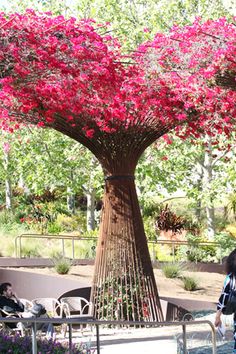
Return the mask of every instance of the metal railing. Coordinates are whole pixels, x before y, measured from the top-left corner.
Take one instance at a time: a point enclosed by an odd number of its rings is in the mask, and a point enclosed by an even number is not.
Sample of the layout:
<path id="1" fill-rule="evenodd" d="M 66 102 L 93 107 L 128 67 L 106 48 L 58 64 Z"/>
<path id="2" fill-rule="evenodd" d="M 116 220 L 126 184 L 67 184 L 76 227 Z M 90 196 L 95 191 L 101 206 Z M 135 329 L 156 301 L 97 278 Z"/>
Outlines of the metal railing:
<path id="1" fill-rule="evenodd" d="M 52 239 L 57 240 L 61 240 L 62 252 L 63 257 L 65 257 L 65 241 L 70 239 L 71 243 L 71 249 L 72 253 L 70 258 L 75 259 L 75 242 L 87 240 L 85 241 L 92 241 L 94 244 L 94 249 L 96 248 L 97 238 L 89 237 L 74 236 L 68 235 L 51 235 L 43 234 L 45 235 L 39 234 L 21 234 L 15 238 L 15 256 L 21 258 L 22 256 L 22 239 L 25 238 L 44 239 L 48 239 L 46 240 Z"/>
<path id="2" fill-rule="evenodd" d="M 37 354 L 37 337 L 36 339 L 37 325 L 39 323 L 47 323 L 68 324 L 69 328 L 69 353 L 72 354 L 72 324 L 85 325 L 92 325 L 96 327 L 96 340 L 97 354 L 101 354 L 100 343 L 100 335 L 99 326 L 132 326 L 147 327 L 145 326 L 158 327 L 182 326 L 183 350 L 182 348 L 183 354 L 188 354 L 187 345 L 187 333 L 186 328 L 187 326 L 207 324 L 211 327 L 212 343 L 212 354 L 216 354 L 216 331 L 214 326 L 211 321 L 207 320 L 186 321 L 174 322 L 154 322 L 132 321 L 115 321 L 95 320 L 90 317 L 86 318 L 80 318 L 78 315 L 78 318 L 70 319 L 66 318 L 10 318 L 0 317 L 0 322 L 7 323 L 16 323 L 20 322 L 29 324 L 30 322 L 32 326 L 32 354 Z"/>
<path id="3" fill-rule="evenodd" d="M 88 237 L 65 235 L 51 235 L 43 234 L 45 235 L 39 234 L 21 234 L 15 238 L 15 256 L 21 258 L 22 256 L 22 239 L 28 239 L 32 238 L 37 239 L 44 239 L 61 240 L 62 254 L 64 258 L 66 256 L 65 247 L 65 241 L 70 239 L 71 243 L 71 253 L 69 258 L 75 259 L 75 242 L 88 241 L 93 243 L 93 250 L 95 255 L 96 246 L 97 242 L 97 237 Z M 147 241 L 150 248 L 150 252 L 152 261 L 156 261 L 156 245 L 169 245 L 171 248 L 171 252 L 173 256 L 173 260 L 175 260 L 175 251 L 177 247 L 182 246 L 187 246 L 190 248 L 197 248 L 207 246 L 219 247 L 219 251 L 221 251 L 220 243 L 216 242 L 193 242 L 183 241 L 165 240 L 160 239 L 153 241 Z M 220 263 L 222 263 L 222 257 L 220 257 Z"/>
<path id="4" fill-rule="evenodd" d="M 190 248 L 188 249 L 191 249 L 208 246 L 217 247 L 219 247 L 219 253 L 220 263 L 222 263 L 221 244 L 218 242 L 209 242 L 211 241 L 200 242 L 196 241 L 196 242 L 170 240 L 166 240 L 158 239 L 159 240 L 152 241 L 148 241 L 148 245 L 151 245 L 151 256 L 152 260 L 156 260 L 156 253 L 155 246 L 158 245 L 169 245 L 171 248 L 171 253 L 173 257 L 173 260 L 175 260 L 175 252 L 176 248 L 182 246 L 186 246 Z M 197 260 L 194 262 L 197 263 Z M 236 243 L 235 241 L 235 245 L 236 247 Z"/>

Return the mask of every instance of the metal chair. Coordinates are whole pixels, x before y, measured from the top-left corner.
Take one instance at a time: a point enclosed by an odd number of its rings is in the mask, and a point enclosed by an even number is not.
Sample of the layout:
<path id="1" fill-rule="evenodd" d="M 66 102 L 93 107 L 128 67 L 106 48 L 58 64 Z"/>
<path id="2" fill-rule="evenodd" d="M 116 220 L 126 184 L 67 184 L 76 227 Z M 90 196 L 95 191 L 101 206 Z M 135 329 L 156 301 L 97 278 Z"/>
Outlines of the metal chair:
<path id="1" fill-rule="evenodd" d="M 19 299 L 21 303 L 23 303 L 25 310 L 26 311 L 28 311 L 31 307 L 32 309 L 33 304 L 32 301 L 29 300 L 24 298 L 21 298 Z"/>
<path id="2" fill-rule="evenodd" d="M 26 330 L 22 322 L 20 322 L 21 315 L 18 313 L 8 312 L 2 309 L 0 309 L 0 316 L 2 317 L 9 318 L 13 317 L 14 318 L 19 318 L 19 322 L 17 323 L 12 323 L 12 327 L 10 322 L 6 323 L 4 321 L 0 322 L 1 326 L 1 328 L 5 331 L 10 334 L 14 334 L 17 332 L 19 332 L 21 336 L 24 336 L 25 334 L 25 330 Z"/>
<path id="3" fill-rule="evenodd" d="M 62 308 L 63 312 L 67 318 L 75 318 L 80 317 L 92 318 L 92 303 L 90 302 L 86 299 L 82 297 L 63 297 L 60 299 L 62 306 Z M 82 332 L 83 330 L 83 325 L 80 325 L 80 328 Z"/>
<path id="4" fill-rule="evenodd" d="M 49 317 L 58 318 L 62 318 L 63 314 L 62 305 L 56 298 L 35 298 L 37 299 L 33 299 L 32 302 L 34 304 L 42 304 L 45 308 Z M 61 331 L 64 335 L 65 331 L 65 326 L 64 324 L 60 325 L 62 324 L 53 323 L 53 326 L 59 326 L 61 327 Z"/>
<path id="5" fill-rule="evenodd" d="M 62 316 L 62 307 L 60 302 L 55 298 L 37 298 L 35 299 L 32 300 L 33 305 L 35 303 L 42 304 L 45 308 L 47 312 L 47 314 L 51 317 L 57 318 L 61 318 Z"/>

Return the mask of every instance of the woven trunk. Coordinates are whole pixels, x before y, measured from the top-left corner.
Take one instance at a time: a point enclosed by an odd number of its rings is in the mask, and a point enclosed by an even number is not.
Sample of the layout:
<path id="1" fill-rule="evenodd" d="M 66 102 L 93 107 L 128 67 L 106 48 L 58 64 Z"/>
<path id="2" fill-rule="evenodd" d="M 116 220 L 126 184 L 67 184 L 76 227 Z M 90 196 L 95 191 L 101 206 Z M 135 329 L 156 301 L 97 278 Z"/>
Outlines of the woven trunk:
<path id="1" fill-rule="evenodd" d="M 59 117 L 58 118 L 53 127 L 84 145 L 94 154 L 101 164 L 105 175 L 105 190 L 100 228 L 100 234 L 96 253 L 95 270 L 92 288 L 91 299 L 94 305 L 94 314 L 98 319 L 117 320 L 131 320 L 162 321 L 163 317 L 149 253 L 134 182 L 134 172 L 139 159 L 146 148 L 162 135 L 167 133 L 174 125 L 162 124 L 152 117 L 147 117 L 145 121 L 140 121 L 129 122 L 128 127 L 124 124 L 114 134 L 104 133 L 97 128 L 92 139 L 83 134 L 83 126 L 72 127 Z"/>
<path id="2" fill-rule="evenodd" d="M 107 178 L 105 184 L 105 191 L 100 230 L 100 235 L 98 243 L 92 292 L 92 300 L 94 304 L 94 313 L 97 318 L 110 320 L 134 320 L 159 321 L 163 319 L 160 303 L 145 234 L 134 182 L 134 177 L 131 175 L 114 175 Z"/>

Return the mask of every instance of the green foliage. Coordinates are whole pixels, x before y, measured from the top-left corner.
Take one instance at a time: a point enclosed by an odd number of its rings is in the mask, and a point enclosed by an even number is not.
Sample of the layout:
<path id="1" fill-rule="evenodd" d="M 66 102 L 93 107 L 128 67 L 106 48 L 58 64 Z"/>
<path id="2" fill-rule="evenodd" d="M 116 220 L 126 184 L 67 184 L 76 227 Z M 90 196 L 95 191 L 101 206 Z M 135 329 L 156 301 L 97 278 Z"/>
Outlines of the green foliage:
<path id="1" fill-rule="evenodd" d="M 17 354 L 26 353 L 32 353 L 32 338 L 28 336 L 21 337 L 18 335 L 9 335 L 1 330 L 0 335 L 0 351 L 2 354 L 5 353 Z M 37 342 L 38 353 L 45 353 L 64 354 L 68 353 L 68 346 L 66 343 L 62 343 L 52 340 L 38 339 Z M 82 353 L 91 354 L 92 352 L 86 344 L 81 343 L 79 344 L 73 344 L 70 350 L 71 354 L 84 354 Z"/>
<path id="2" fill-rule="evenodd" d="M 186 222 L 185 218 L 181 216 L 177 216 L 174 212 L 170 210 L 170 209 L 167 203 L 164 207 L 160 207 L 158 214 L 156 217 L 155 223 L 156 229 L 157 231 L 161 230 L 165 230 L 166 231 L 170 230 L 175 233 L 178 233 L 185 228 Z"/>
<path id="3" fill-rule="evenodd" d="M 233 212 L 234 220 L 236 220 L 236 193 L 231 193 L 233 194 L 230 194 L 228 198 L 229 200 L 228 206 L 228 210 L 229 212 L 231 211 Z"/>
<path id="4" fill-rule="evenodd" d="M 3 212 L 0 212 L 0 239 L 2 240 L 1 247 L 1 254 L 6 257 L 9 256 L 15 256 L 15 245 L 14 238 L 23 233 L 27 232 L 27 228 L 23 225 L 19 224 L 15 219 L 13 213 L 5 211 L 1 211 Z"/>
<path id="5" fill-rule="evenodd" d="M 182 278 L 183 283 L 184 287 L 185 290 L 189 291 L 193 291 L 197 290 L 199 286 L 197 280 L 195 278 L 188 276 L 186 276 Z"/>
<path id="6" fill-rule="evenodd" d="M 42 256 L 40 250 L 36 246 L 28 245 L 23 245 L 25 246 L 21 247 L 21 256 L 24 257 L 28 258 L 33 257 L 40 257 Z"/>
<path id="7" fill-rule="evenodd" d="M 79 247 L 76 247 L 75 252 L 75 257 L 81 259 L 93 259 L 95 258 L 96 250 L 96 244 L 94 241 L 90 241 L 84 240 L 83 241 L 79 241 Z"/>
<path id="8" fill-rule="evenodd" d="M 47 233 L 52 234 L 60 234 L 62 231 L 62 227 L 56 222 L 50 222 L 52 223 L 48 223 L 47 228 Z"/>
<path id="9" fill-rule="evenodd" d="M 173 262 L 174 260 L 174 256 L 171 252 L 171 249 L 169 245 L 165 245 L 161 246 L 162 245 L 156 245 L 155 247 L 156 251 L 156 255 L 155 259 L 161 262 Z M 153 246 L 151 251 L 150 249 L 150 252 L 153 252 Z"/>
<path id="10" fill-rule="evenodd" d="M 53 260 L 54 264 L 54 267 L 57 273 L 60 274 L 65 275 L 63 274 L 68 274 L 69 270 L 70 271 L 72 264 L 71 260 L 68 259 L 63 257 L 62 258 L 60 257 L 61 258 L 56 258 Z"/>
<path id="11" fill-rule="evenodd" d="M 154 218 L 151 216 L 147 217 L 145 217 L 143 218 L 145 233 L 147 237 L 148 240 L 156 240 L 156 236 L 155 223 Z"/>
<path id="12" fill-rule="evenodd" d="M 232 237 L 236 239 L 236 225 L 234 224 L 229 224 L 228 226 L 227 224 L 226 231 L 227 232 L 232 236 Z"/>
<path id="13" fill-rule="evenodd" d="M 185 259 L 192 262 L 217 262 L 221 261 L 223 257 L 227 256 L 236 246 L 236 241 L 229 233 L 225 231 L 226 232 L 217 233 L 213 241 L 220 244 L 219 246 L 211 245 L 201 245 L 198 243 L 207 241 L 203 237 L 194 235 L 188 233 L 187 238 L 189 245 L 181 246 L 177 251 L 177 257 L 184 261 Z"/>
<path id="14" fill-rule="evenodd" d="M 69 215 L 59 214 L 57 216 L 56 223 L 61 230 L 65 232 L 78 231 L 82 229 L 80 228 L 84 228 L 85 217 L 84 217 L 81 212 L 79 215 L 67 216 Z"/>
<path id="15" fill-rule="evenodd" d="M 0 213 L 0 223 L 1 225 L 4 224 L 6 225 L 11 224 L 15 222 L 15 217 L 13 213 L 13 212 L 6 210 L 2 210 Z"/>
<path id="16" fill-rule="evenodd" d="M 217 233 L 215 236 L 215 242 L 217 242 L 221 245 L 217 248 L 216 253 L 216 257 L 218 261 L 221 261 L 224 257 L 228 256 L 231 252 L 233 250 L 236 248 L 236 241 L 234 237 L 227 232 L 220 232 L 222 233 Z"/>
<path id="17" fill-rule="evenodd" d="M 187 236 L 188 244 L 188 248 L 186 252 L 187 256 L 187 259 L 192 262 L 215 262 L 217 261 L 216 254 L 216 246 L 212 245 L 199 245 L 200 241 L 201 243 L 207 240 L 200 236 L 195 235 L 188 233 Z"/>
<path id="18" fill-rule="evenodd" d="M 146 217 L 152 217 L 156 215 L 159 210 L 159 205 L 156 201 L 151 198 L 147 198 L 142 199 L 141 197 L 140 203 L 142 208 L 143 216 Z"/>
<path id="19" fill-rule="evenodd" d="M 166 263 L 161 266 L 162 271 L 166 278 L 180 278 L 183 269 L 181 265 L 182 264 L 176 263 Z"/>
<path id="20" fill-rule="evenodd" d="M 83 237 L 89 237 L 97 239 L 99 235 L 99 229 L 94 229 L 96 230 L 88 230 L 87 232 L 87 230 L 83 232 Z"/>

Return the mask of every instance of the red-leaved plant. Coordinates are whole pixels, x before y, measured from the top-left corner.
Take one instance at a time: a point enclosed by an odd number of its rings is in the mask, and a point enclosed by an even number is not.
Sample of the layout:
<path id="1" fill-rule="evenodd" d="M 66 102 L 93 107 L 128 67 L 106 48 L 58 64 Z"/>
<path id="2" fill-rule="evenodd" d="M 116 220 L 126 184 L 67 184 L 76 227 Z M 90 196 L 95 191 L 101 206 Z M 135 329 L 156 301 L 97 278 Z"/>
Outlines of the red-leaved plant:
<path id="1" fill-rule="evenodd" d="M 155 225 L 157 231 L 166 231 L 170 230 L 174 233 L 179 233 L 185 228 L 187 220 L 182 216 L 180 216 L 176 215 L 169 207 L 167 203 L 163 208 L 160 208 L 159 212 L 156 218 Z"/>

